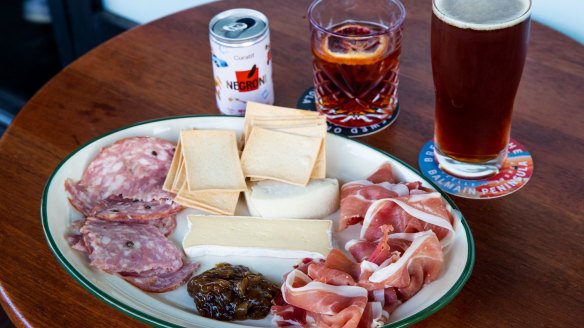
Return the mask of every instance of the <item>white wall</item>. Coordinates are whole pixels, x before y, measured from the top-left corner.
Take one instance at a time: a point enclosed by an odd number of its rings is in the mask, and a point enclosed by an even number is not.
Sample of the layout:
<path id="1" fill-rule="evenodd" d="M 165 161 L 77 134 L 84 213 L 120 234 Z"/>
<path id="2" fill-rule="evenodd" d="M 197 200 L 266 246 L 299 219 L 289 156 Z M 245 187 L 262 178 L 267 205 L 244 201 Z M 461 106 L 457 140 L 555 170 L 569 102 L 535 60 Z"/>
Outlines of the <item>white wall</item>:
<path id="1" fill-rule="evenodd" d="M 532 0 L 532 15 L 533 19 L 558 30 L 577 40 L 584 45 L 584 0 Z M 102 0 L 105 9 L 111 12 L 131 20 L 142 24 L 184 9 L 211 2 L 218 0 Z M 401 0 L 404 1 L 416 1 L 414 0 Z M 295 1 L 293 0 L 281 0 L 284 1 Z"/>
<path id="2" fill-rule="evenodd" d="M 216 1 L 218 0 L 102 0 L 104 9 L 123 17 L 138 23 L 143 24 L 159 18 L 188 8 Z"/>
<path id="3" fill-rule="evenodd" d="M 537 21 L 555 29 L 575 39 L 584 45 L 584 0 L 532 0 L 532 18 Z"/>

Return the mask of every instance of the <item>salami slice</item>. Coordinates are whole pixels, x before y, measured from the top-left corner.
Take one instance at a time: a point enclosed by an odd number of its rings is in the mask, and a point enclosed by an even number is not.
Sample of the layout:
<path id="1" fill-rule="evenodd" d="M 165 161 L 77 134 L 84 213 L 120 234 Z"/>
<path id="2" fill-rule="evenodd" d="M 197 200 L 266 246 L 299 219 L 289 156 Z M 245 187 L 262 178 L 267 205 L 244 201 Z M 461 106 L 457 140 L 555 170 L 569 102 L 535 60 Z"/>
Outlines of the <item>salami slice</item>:
<path id="1" fill-rule="evenodd" d="M 166 237 L 168 237 L 173 234 L 175 230 L 177 225 L 176 217 L 177 216 L 173 215 L 164 218 L 153 220 L 146 221 L 145 223 L 152 225 L 158 228 L 159 231 Z"/>
<path id="2" fill-rule="evenodd" d="M 173 199 L 173 195 L 161 189 L 170 166 L 175 149 L 174 143 L 156 137 L 132 137 L 122 139 L 107 147 L 103 148 L 99 154 L 93 159 L 84 172 L 81 179 L 76 182 L 68 179 L 65 184 L 71 204 L 84 215 L 91 216 L 93 208 L 101 201 L 113 195 L 130 200 L 148 201 L 159 200 L 169 200 Z M 162 213 L 158 218 L 172 214 L 172 212 Z"/>
<path id="3" fill-rule="evenodd" d="M 69 196 L 68 198 L 70 203 L 74 208 L 85 216 L 90 216 L 92 210 L 95 205 L 100 201 L 102 196 L 100 192 L 94 188 L 89 188 L 80 182 L 76 182 L 71 179 L 67 179 L 65 182 L 65 188 Z"/>
<path id="4" fill-rule="evenodd" d="M 68 243 L 70 247 L 76 250 L 83 252 L 88 252 L 85 244 L 83 238 L 83 236 L 80 231 L 81 227 L 85 224 L 85 219 L 84 219 L 74 221 L 70 224 L 69 228 L 71 232 L 65 236 Z"/>
<path id="5" fill-rule="evenodd" d="M 149 224 L 145 224 L 122 222 L 110 222 L 88 217 L 86 222 L 80 230 L 83 235 L 83 239 L 88 250 L 91 264 L 108 273 L 128 272 L 137 274 L 147 271 L 155 270 L 159 273 L 168 273 L 178 271 L 183 265 L 180 252 L 173 243 L 166 239 L 159 229 Z"/>
<path id="6" fill-rule="evenodd" d="M 174 272 L 155 275 L 151 274 L 135 275 L 128 275 L 120 274 L 120 276 L 130 283 L 139 288 L 148 292 L 159 293 L 173 290 L 186 283 L 191 277 L 194 271 L 199 267 L 199 263 L 187 263 L 178 270 Z"/>
<path id="7" fill-rule="evenodd" d="M 123 198 L 118 195 L 113 195 L 99 202 L 91 211 L 91 216 L 106 220 L 122 220 L 126 219 L 145 220 L 159 219 L 165 217 L 175 214 L 182 210 L 182 206 L 168 199 L 144 201 L 140 200 Z"/>

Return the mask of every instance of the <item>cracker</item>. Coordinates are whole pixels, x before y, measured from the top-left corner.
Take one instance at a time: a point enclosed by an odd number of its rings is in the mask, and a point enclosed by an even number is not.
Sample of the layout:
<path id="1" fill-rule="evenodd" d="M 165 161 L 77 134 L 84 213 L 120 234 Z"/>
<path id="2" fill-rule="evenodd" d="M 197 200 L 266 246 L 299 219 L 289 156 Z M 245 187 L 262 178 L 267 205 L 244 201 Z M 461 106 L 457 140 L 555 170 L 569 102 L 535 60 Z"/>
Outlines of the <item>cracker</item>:
<path id="1" fill-rule="evenodd" d="M 246 112 L 244 122 L 244 127 L 242 136 L 242 140 L 246 140 L 249 135 L 251 131 L 251 120 L 253 120 L 253 117 L 259 116 L 266 117 L 275 117 L 273 118 L 282 117 L 317 117 L 321 115 L 317 112 L 309 111 L 269 105 L 248 101 L 246 105 Z"/>
<path id="2" fill-rule="evenodd" d="M 185 165 L 185 174 L 189 191 L 204 190 L 222 190 L 241 191 L 245 189 L 245 180 L 243 176 L 236 139 L 236 135 L 234 131 L 222 130 L 183 130 L 180 135 Z"/>
<path id="3" fill-rule="evenodd" d="M 177 173 L 182 163 L 182 152 L 180 140 L 179 140 L 175 149 L 175 152 L 168 172 L 162 188 L 165 191 L 169 192 L 173 192 L 172 186 L 177 176 Z"/>
<path id="4" fill-rule="evenodd" d="M 228 190 L 224 191 L 211 191 L 207 190 L 193 191 L 188 191 L 186 183 L 178 192 L 174 200 L 178 203 L 184 206 L 195 208 L 214 213 L 220 213 L 226 215 L 234 215 L 240 193 L 239 191 L 232 191 Z"/>
<path id="5" fill-rule="evenodd" d="M 181 153 L 180 164 L 178 170 L 172 185 L 170 192 L 177 194 L 183 184 L 186 184 L 185 166 L 184 157 Z"/>
<path id="6" fill-rule="evenodd" d="M 327 125 L 326 125 L 291 127 L 273 128 L 273 130 L 304 136 L 312 137 L 321 138 L 323 139 L 313 171 L 310 178 L 317 179 L 321 179 L 326 178 L 326 141 Z"/>
<path id="7" fill-rule="evenodd" d="M 305 186 L 308 182 L 311 176 L 322 142 L 322 138 L 311 137 L 270 130 L 257 127 L 252 130 L 247 144 L 243 152 L 241 160 L 243 171 L 246 177 L 273 179 L 297 185 Z"/>

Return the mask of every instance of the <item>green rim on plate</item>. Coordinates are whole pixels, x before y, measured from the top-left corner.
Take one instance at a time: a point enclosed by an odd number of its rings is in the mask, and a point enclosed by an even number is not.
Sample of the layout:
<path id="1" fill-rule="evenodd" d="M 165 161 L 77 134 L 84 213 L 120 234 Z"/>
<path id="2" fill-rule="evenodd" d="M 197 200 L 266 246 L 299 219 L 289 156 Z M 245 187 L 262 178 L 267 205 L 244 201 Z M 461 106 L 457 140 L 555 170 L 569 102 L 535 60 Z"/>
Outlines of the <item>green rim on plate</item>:
<path id="1" fill-rule="evenodd" d="M 244 119 L 238 116 L 214 115 L 184 115 L 156 119 L 140 122 L 119 128 L 99 136 L 85 143 L 66 156 L 54 169 L 45 185 L 41 202 L 41 222 L 45 236 L 52 251 L 69 274 L 91 293 L 116 309 L 148 324 L 160 327 L 183 327 L 164 320 L 154 317 L 125 304 L 109 295 L 87 280 L 65 257 L 61 252 L 49 230 L 47 208 L 48 189 L 55 175 L 59 170 L 70 158 L 83 149 L 94 142 L 117 132 L 141 125 L 171 120 L 205 117 L 230 118 Z M 383 327 L 404 327 L 420 321 L 435 313 L 451 301 L 460 291 L 471 275 L 475 259 L 474 241 L 467 222 L 461 212 L 460 219 L 465 231 L 468 244 L 468 256 L 465 266 L 461 275 L 452 287 L 439 299 L 426 308 L 411 316 L 385 326 Z M 386 152 L 359 141 L 342 136 L 336 136 L 362 145 L 378 152 L 398 162 L 417 174 L 422 179 L 429 184 L 443 196 L 454 210 L 460 211 L 452 199 L 430 180 L 425 177 L 412 167 L 400 159 Z"/>

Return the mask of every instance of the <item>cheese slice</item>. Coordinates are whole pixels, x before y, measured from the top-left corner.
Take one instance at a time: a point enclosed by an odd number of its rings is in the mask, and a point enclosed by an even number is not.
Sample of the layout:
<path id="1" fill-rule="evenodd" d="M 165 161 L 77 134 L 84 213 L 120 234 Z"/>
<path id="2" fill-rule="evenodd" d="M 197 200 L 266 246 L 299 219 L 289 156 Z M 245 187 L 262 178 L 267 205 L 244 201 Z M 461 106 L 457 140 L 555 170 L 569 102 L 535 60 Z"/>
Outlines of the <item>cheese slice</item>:
<path id="1" fill-rule="evenodd" d="M 307 220 L 247 217 L 204 216 L 188 215 L 188 231 L 183 240 L 183 248 L 188 257 L 197 257 L 206 255 L 223 256 L 243 256 L 289 258 L 299 259 L 307 257 L 314 258 L 325 258 L 332 248 L 331 236 L 332 220 Z"/>

